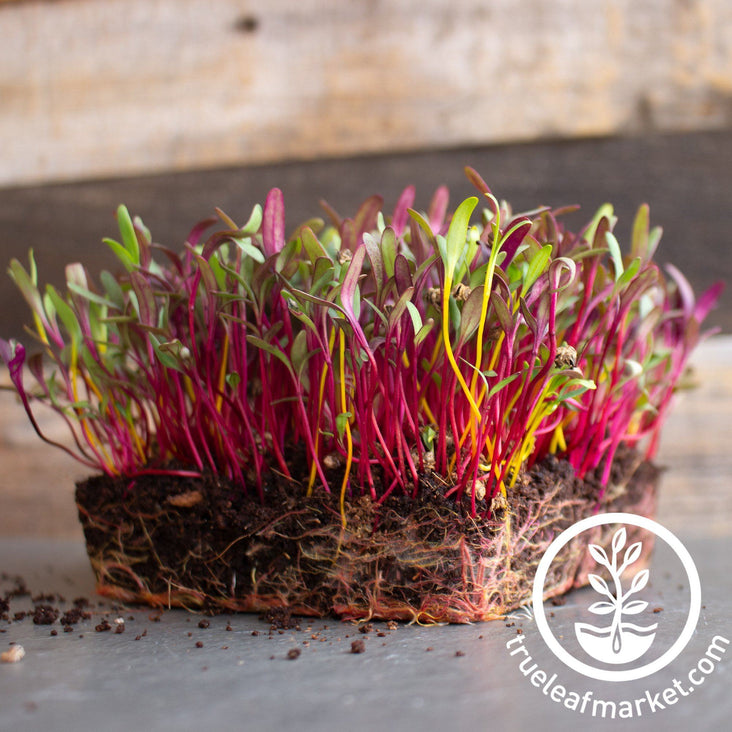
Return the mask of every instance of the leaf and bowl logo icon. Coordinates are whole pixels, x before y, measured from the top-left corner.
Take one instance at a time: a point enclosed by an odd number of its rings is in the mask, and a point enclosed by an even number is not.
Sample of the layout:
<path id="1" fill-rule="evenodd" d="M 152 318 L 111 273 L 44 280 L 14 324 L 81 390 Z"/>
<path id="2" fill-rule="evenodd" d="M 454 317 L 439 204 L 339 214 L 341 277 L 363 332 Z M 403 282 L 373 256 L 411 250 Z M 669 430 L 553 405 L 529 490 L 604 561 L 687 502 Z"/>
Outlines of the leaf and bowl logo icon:
<path id="1" fill-rule="evenodd" d="M 642 657 L 650 648 L 656 635 L 657 623 L 645 626 L 629 622 L 624 618 L 642 613 L 648 606 L 648 602 L 633 597 L 647 586 L 649 579 L 649 569 L 643 569 L 634 575 L 627 590 L 623 589 L 622 580 L 624 573 L 641 557 L 642 541 L 635 542 L 626 548 L 627 535 L 624 527 L 616 530 L 611 543 L 611 559 L 600 545 L 589 544 L 590 554 L 599 565 L 607 569 L 611 579 L 612 589 L 604 578 L 597 574 L 589 574 L 588 579 L 592 588 L 605 599 L 593 603 L 587 610 L 598 616 L 609 616 L 610 624 L 598 626 L 582 622 L 575 623 L 575 633 L 580 646 L 594 659 L 611 664 L 623 664 L 632 662 Z"/>

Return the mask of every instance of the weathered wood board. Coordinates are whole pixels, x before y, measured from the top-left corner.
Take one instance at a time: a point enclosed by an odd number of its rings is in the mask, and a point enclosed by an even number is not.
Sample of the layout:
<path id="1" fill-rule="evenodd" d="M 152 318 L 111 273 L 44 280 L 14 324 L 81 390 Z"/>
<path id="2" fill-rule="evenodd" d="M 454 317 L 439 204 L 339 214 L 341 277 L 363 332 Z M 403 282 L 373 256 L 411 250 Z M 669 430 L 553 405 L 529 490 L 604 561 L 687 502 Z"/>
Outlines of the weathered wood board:
<path id="1" fill-rule="evenodd" d="M 515 0 L 371 0 L 367 2 L 336 0 L 63 0 L 0 2 L 0 186 L 281 160 L 558 137 L 590 136 L 652 130 L 708 129 L 729 126 L 732 116 L 732 4 L 727 0 L 621 0 L 614 2 Z"/>

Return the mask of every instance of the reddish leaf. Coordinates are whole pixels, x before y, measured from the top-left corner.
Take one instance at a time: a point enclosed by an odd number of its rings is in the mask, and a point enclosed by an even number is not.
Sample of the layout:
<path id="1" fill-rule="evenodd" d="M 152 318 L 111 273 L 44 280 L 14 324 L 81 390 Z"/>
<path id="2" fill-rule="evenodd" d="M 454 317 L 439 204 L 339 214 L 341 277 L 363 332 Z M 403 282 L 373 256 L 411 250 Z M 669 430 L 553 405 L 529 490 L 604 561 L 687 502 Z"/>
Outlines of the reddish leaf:
<path id="1" fill-rule="evenodd" d="M 391 225 L 398 237 L 402 236 L 409 220 L 408 211 L 411 208 L 415 198 L 415 186 L 407 186 L 399 197 L 392 216 Z"/>
<path id="2" fill-rule="evenodd" d="M 265 259 L 281 251 L 285 243 L 285 217 L 283 195 L 280 189 L 274 187 L 269 193 L 266 199 L 263 212 L 262 232 L 263 244 Z"/>

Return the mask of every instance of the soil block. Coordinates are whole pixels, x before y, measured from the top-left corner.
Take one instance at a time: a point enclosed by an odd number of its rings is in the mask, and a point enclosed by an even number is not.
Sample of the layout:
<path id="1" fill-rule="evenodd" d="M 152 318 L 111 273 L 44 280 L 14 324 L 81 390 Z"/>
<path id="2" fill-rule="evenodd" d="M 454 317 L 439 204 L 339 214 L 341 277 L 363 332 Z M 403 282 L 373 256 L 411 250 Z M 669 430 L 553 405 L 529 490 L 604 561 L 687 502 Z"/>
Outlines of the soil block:
<path id="1" fill-rule="evenodd" d="M 263 500 L 219 476 L 205 475 L 199 478 L 144 475 L 134 478 L 95 476 L 77 484 L 77 504 L 99 593 L 119 601 L 219 612 L 246 611 L 261 612 L 282 606 L 294 614 L 309 616 L 335 615 L 344 619 L 374 619 L 464 623 L 498 618 L 530 601 L 536 567 L 552 540 L 568 526 L 596 512 L 623 511 L 649 517 L 654 515 L 659 469 L 627 449 L 614 461 L 610 483 L 604 492 L 594 474 L 579 480 L 568 462 L 550 456 L 521 476 L 508 495 L 508 505 L 494 511 L 490 519 L 471 516 L 469 498 L 459 503 L 444 495 L 446 486 L 437 474 L 423 475 L 418 498 L 392 495 L 379 504 L 366 495 L 346 502 L 344 523 L 337 496 L 318 489 L 310 497 L 303 486 L 270 476 Z M 564 547 L 552 566 L 545 588 L 545 600 L 585 584 L 594 564 L 585 551 L 589 541 L 608 548 L 613 527 L 602 526 L 578 536 Z M 628 527 L 628 541 L 643 541 L 644 556 L 635 567 L 648 560 L 653 536 L 639 528 Z"/>

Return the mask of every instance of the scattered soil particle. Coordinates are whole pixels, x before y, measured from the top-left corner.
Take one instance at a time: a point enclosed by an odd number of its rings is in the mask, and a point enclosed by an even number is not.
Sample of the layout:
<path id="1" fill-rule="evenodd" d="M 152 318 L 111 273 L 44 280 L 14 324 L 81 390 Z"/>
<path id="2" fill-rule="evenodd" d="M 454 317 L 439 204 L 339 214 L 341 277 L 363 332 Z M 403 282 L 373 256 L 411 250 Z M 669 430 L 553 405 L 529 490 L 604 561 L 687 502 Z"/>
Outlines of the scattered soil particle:
<path id="1" fill-rule="evenodd" d="M 198 648 L 203 648 L 204 645 L 202 641 L 198 641 L 195 643 L 195 647 Z"/>
<path id="2" fill-rule="evenodd" d="M 374 627 L 372 623 L 368 622 L 366 623 L 365 623 L 359 627 L 359 632 L 365 634 L 367 634 L 373 631 Z"/>
<path id="3" fill-rule="evenodd" d="M 258 636 L 260 635 L 260 631 L 256 630 L 253 630 L 251 633 L 252 636 Z"/>
<path id="4" fill-rule="evenodd" d="M 205 620 L 200 620 L 198 623 L 198 627 L 202 629 L 206 629 L 210 627 L 210 623 L 209 621 L 204 619 Z"/>
<path id="5" fill-rule="evenodd" d="M 287 659 L 290 660 L 294 660 L 298 658 L 301 654 L 301 650 L 297 648 L 293 648 L 288 651 L 287 655 Z"/>
<path id="6" fill-rule="evenodd" d="M 659 606 L 655 607 L 654 607 L 652 611 L 654 613 L 659 613 L 663 611 L 663 607 Z"/>
<path id="7" fill-rule="evenodd" d="M 65 598 L 61 595 L 53 593 L 41 593 L 34 596 L 33 595 L 31 599 L 34 604 L 38 604 L 63 603 L 65 602 Z"/>
<path id="8" fill-rule="evenodd" d="M 464 651 L 458 650 L 455 652 L 455 656 L 458 657 L 463 657 L 466 655 Z"/>
<path id="9" fill-rule="evenodd" d="M 105 632 L 111 630 L 111 626 L 109 622 L 104 618 L 99 624 L 95 626 L 95 631 L 99 633 L 100 632 Z"/>
<path id="10" fill-rule="evenodd" d="M 50 632 L 51 637 L 52 636 L 56 636 L 58 635 L 58 631 L 56 629 L 52 629 Z"/>
<path id="11" fill-rule="evenodd" d="M 432 652 L 434 650 L 433 647 L 430 646 L 425 649 L 425 652 Z"/>
<path id="12" fill-rule="evenodd" d="M 551 599 L 552 605 L 555 606 L 562 606 L 566 604 L 566 595 L 559 595 L 561 596 L 556 596 Z"/>
<path id="13" fill-rule="evenodd" d="M 359 639 L 351 642 L 351 648 L 350 652 L 355 654 L 359 654 L 365 652 L 366 648 L 364 639 Z"/>
<path id="14" fill-rule="evenodd" d="M 386 624 L 387 629 L 390 630 L 395 630 L 399 627 L 397 622 L 393 620 L 389 620 Z"/>
<path id="15" fill-rule="evenodd" d="M 33 623 L 37 625 L 49 625 L 53 623 L 58 619 L 60 612 L 58 609 L 48 604 L 40 604 L 35 607 L 33 613 Z"/>
<path id="16" fill-rule="evenodd" d="M 62 625 L 67 626 L 74 625 L 82 620 L 89 620 L 92 616 L 90 612 L 82 610 L 80 606 L 75 606 L 75 607 L 66 611 L 62 616 L 60 621 Z"/>
<path id="17" fill-rule="evenodd" d="M 18 576 L 11 577 L 6 575 L 2 578 L 6 581 L 11 581 L 15 586 L 5 594 L 6 599 L 25 597 L 30 596 L 31 593 L 22 577 Z"/>
<path id="18" fill-rule="evenodd" d="M 9 602 L 7 599 L 3 598 L 0 597 L 0 613 L 7 613 L 9 610 Z"/>
<path id="19" fill-rule="evenodd" d="M 225 630 L 230 632 L 234 630 L 233 629 L 231 625 L 227 623 Z"/>
<path id="20" fill-rule="evenodd" d="M 519 635 L 523 634 L 523 632 L 522 628 L 517 628 L 516 630 L 516 634 Z"/>
<path id="21" fill-rule="evenodd" d="M 115 627 L 114 633 L 117 634 L 121 634 L 125 632 L 125 624 L 123 623 L 117 623 Z"/>
<path id="22" fill-rule="evenodd" d="M 260 618 L 269 623 L 271 630 L 285 629 L 294 629 L 297 623 L 292 618 L 290 609 L 286 607 L 274 607 L 267 610 L 267 612 Z"/>

